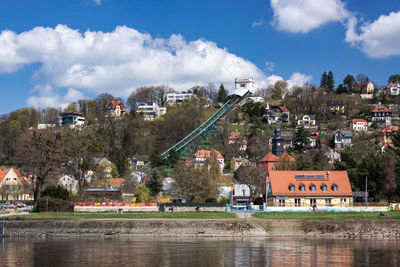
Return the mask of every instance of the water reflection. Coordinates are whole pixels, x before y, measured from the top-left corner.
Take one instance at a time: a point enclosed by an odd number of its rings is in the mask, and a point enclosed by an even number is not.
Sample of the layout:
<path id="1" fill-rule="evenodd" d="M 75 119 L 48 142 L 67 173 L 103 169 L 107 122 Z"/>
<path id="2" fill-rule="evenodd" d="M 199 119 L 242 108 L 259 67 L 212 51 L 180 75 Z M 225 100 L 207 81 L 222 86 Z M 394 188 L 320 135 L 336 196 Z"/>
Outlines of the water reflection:
<path id="1" fill-rule="evenodd" d="M 400 240 L 312 240 L 298 239 L 294 240 L 284 239 L 181 239 L 149 238 L 137 238 L 133 239 L 40 239 L 36 240 L 24 239 L 5 239 L 1 245 L 0 256 L 0 266 L 329 266 L 333 265 L 348 266 L 397 266 L 399 262 Z"/>

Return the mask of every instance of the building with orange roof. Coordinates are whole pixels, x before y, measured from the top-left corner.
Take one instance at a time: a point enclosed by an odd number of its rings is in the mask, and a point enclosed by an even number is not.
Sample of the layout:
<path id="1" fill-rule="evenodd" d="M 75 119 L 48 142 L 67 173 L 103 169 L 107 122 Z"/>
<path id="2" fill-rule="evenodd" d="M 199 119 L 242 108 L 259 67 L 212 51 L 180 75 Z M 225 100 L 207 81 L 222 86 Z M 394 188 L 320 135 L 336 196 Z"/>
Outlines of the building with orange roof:
<path id="1" fill-rule="evenodd" d="M 347 171 L 282 171 L 270 170 L 269 175 L 271 180 L 270 185 L 270 189 L 268 195 L 274 197 L 274 204 L 278 206 L 306 207 L 308 206 L 313 207 L 315 204 L 318 208 L 322 206 L 327 207 L 333 206 L 336 207 L 347 207 L 351 206 L 353 200 L 351 187 L 348 176 Z"/>
<path id="2" fill-rule="evenodd" d="M 122 103 L 119 101 L 110 101 L 106 106 L 105 108 L 106 110 L 111 116 L 118 117 L 124 116 L 126 111 L 126 106 Z"/>
<path id="3" fill-rule="evenodd" d="M 393 95 L 399 95 L 400 91 L 400 82 L 398 81 L 394 82 L 390 82 L 386 87 L 387 88 L 385 88 L 388 93 L 388 94 Z"/>
<path id="4" fill-rule="evenodd" d="M 387 107 L 383 106 L 376 106 L 371 113 L 372 121 L 378 124 L 382 124 L 386 126 L 392 125 L 391 124 L 391 112 Z"/>
<path id="5" fill-rule="evenodd" d="M 219 164 L 221 173 L 223 173 L 224 165 L 224 158 L 220 152 L 216 150 L 198 150 L 195 154 L 194 158 L 196 167 L 198 165 L 200 165 L 201 166 L 208 162 L 209 158 L 212 156 L 213 152 L 216 154 L 217 160 Z"/>
<path id="6" fill-rule="evenodd" d="M 259 162 L 259 166 L 266 168 L 268 171 L 275 170 L 279 167 L 280 164 L 289 165 L 294 165 L 294 164 L 296 161 L 293 157 L 286 153 L 280 156 L 276 156 L 272 153 L 270 152 L 262 158 Z"/>
<path id="7" fill-rule="evenodd" d="M 368 93 L 366 94 L 371 94 L 373 93 L 375 88 L 373 83 L 370 81 L 368 81 L 363 83 L 357 82 L 356 85 L 358 88 L 361 94 Z"/>
<path id="8" fill-rule="evenodd" d="M 368 129 L 368 122 L 366 120 L 362 119 L 353 119 L 352 122 L 352 129 L 355 131 L 367 131 Z"/>
<path id="9" fill-rule="evenodd" d="M 395 133 L 399 131 L 399 127 L 398 126 L 394 126 L 390 125 L 392 126 L 388 126 L 380 131 L 378 137 L 378 146 L 380 147 L 384 146 L 385 147 L 393 147 L 392 137 Z"/>
<path id="10" fill-rule="evenodd" d="M 246 151 L 247 147 L 247 139 L 241 133 L 236 131 L 232 135 L 228 137 L 228 145 L 236 150 L 235 148 L 237 148 L 238 151 Z"/>
<path id="11" fill-rule="evenodd" d="M 0 194 L 2 200 L 9 200 L 13 201 L 22 200 L 29 200 L 31 199 L 26 181 L 24 179 L 18 169 L 14 168 L 4 168 L 0 170 Z"/>

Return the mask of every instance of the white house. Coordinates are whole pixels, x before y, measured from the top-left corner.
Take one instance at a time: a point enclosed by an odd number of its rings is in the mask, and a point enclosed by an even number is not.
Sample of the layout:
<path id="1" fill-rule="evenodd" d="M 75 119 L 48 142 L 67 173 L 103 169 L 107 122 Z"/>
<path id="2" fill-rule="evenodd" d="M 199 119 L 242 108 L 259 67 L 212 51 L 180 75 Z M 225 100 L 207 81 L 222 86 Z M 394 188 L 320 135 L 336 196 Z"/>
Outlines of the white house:
<path id="1" fill-rule="evenodd" d="M 340 149 L 351 146 L 352 142 L 352 133 L 351 131 L 343 130 L 337 130 L 334 135 L 334 139 L 335 149 Z"/>
<path id="2" fill-rule="evenodd" d="M 387 93 L 391 95 L 399 95 L 400 91 L 400 82 L 398 81 L 394 82 L 390 82 L 386 87 Z"/>
<path id="3" fill-rule="evenodd" d="M 67 112 L 65 113 L 61 113 L 58 119 L 60 125 L 67 125 L 71 128 L 73 129 L 78 128 L 78 129 L 81 128 L 82 125 L 84 125 L 85 119 L 84 114 L 75 112 Z"/>
<path id="4" fill-rule="evenodd" d="M 138 113 L 142 113 L 144 116 L 144 120 L 148 120 L 151 121 L 158 117 L 165 115 L 166 113 L 167 112 L 165 107 L 159 107 L 157 103 L 155 102 L 147 102 L 139 104 L 137 111 Z"/>
<path id="5" fill-rule="evenodd" d="M 352 122 L 352 129 L 355 131 L 367 131 L 368 129 L 368 124 L 366 120 L 362 119 L 353 119 Z"/>
<path id="6" fill-rule="evenodd" d="M 178 104 L 182 103 L 185 101 L 187 101 L 194 97 L 195 95 L 191 93 L 167 93 L 167 98 L 166 103 L 167 105 Z"/>
<path id="7" fill-rule="evenodd" d="M 245 89 L 253 93 L 255 92 L 255 84 L 253 76 L 248 78 L 235 78 L 235 90 L 241 89 Z"/>
<path id="8" fill-rule="evenodd" d="M 265 101 L 263 97 L 257 96 L 251 96 L 246 99 L 246 103 L 263 103 Z"/>
<path id="9" fill-rule="evenodd" d="M 386 126 L 392 125 L 391 124 L 391 112 L 387 107 L 383 106 L 376 106 L 372 112 L 371 111 L 372 122 L 374 122 L 378 124 L 383 124 Z"/>
<path id="10" fill-rule="evenodd" d="M 62 186 L 62 187 L 66 189 L 73 194 L 76 194 L 78 190 L 78 181 L 71 176 L 69 175 L 62 175 L 58 180 L 58 184 Z"/>
<path id="11" fill-rule="evenodd" d="M 195 164 L 198 165 L 204 165 L 212 155 L 212 152 L 215 152 L 216 154 L 220 169 L 220 172 L 223 173 L 224 165 L 224 158 L 220 152 L 216 150 L 198 150 L 195 155 Z"/>
<path id="12" fill-rule="evenodd" d="M 340 162 L 341 158 L 340 153 L 333 149 L 330 149 L 329 151 L 324 154 L 324 156 L 328 158 L 328 163 L 333 164 L 335 162 Z"/>

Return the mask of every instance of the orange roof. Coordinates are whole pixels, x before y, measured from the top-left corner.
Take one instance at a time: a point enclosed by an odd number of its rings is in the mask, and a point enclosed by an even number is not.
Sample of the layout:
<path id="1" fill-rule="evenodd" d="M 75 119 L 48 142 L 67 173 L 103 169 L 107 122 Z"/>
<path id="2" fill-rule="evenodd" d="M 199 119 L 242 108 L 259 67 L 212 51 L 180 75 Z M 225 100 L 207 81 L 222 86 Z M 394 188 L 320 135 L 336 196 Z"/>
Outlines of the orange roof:
<path id="1" fill-rule="evenodd" d="M 234 132 L 228 139 L 230 140 L 243 139 L 246 137 L 242 136 L 240 132 Z"/>
<path id="2" fill-rule="evenodd" d="M 18 169 L 14 168 L 2 168 L 4 169 L 0 169 L 0 183 L 2 182 L 5 177 L 9 172 L 9 171 L 13 170 L 15 174 L 16 174 L 18 178 L 21 182 L 21 183 L 25 184 L 26 182 L 23 178 L 23 177 L 19 171 Z"/>
<path id="3" fill-rule="evenodd" d="M 280 108 L 282 112 L 289 112 L 287 108 L 284 106 L 279 106 L 279 108 Z"/>
<path id="4" fill-rule="evenodd" d="M 279 161 L 279 158 L 270 152 L 271 153 L 269 153 L 260 160 L 260 162 L 275 162 Z"/>
<path id="5" fill-rule="evenodd" d="M 396 87 L 400 85 L 397 84 L 400 82 L 390 82 L 386 87 L 386 88 L 390 88 L 392 86 Z"/>
<path id="6" fill-rule="evenodd" d="M 354 119 L 353 118 L 352 123 L 361 122 L 365 123 L 363 124 L 366 125 L 367 125 L 367 121 L 363 119 Z"/>
<path id="7" fill-rule="evenodd" d="M 396 131 L 400 130 L 399 129 L 399 127 L 397 126 L 391 126 L 393 125 L 389 126 L 385 128 L 382 130 L 381 129 L 381 133 L 390 133 Z"/>
<path id="8" fill-rule="evenodd" d="M 106 106 L 107 109 L 110 105 L 113 105 L 115 107 L 119 105 L 124 109 L 125 107 L 125 105 L 118 101 L 113 101 L 109 102 Z"/>
<path id="9" fill-rule="evenodd" d="M 119 189 L 121 186 L 126 180 L 125 178 L 109 178 L 107 182 L 107 185 L 112 186 L 113 186 Z"/>
<path id="10" fill-rule="evenodd" d="M 352 196 L 352 192 L 348 176 L 346 171 L 280 171 L 270 170 L 269 173 L 270 173 L 272 193 L 275 196 L 313 196 L 318 197 L 341 196 Z M 295 185 L 295 192 L 290 191 L 290 185 Z M 300 186 L 305 185 L 305 192 L 300 191 Z M 310 188 L 313 184 L 315 187 L 315 192 L 312 192 Z M 324 184 L 327 188 L 326 192 L 323 192 L 322 187 Z M 337 185 L 337 192 L 333 191 L 333 185 Z"/>
<path id="11" fill-rule="evenodd" d="M 384 106 L 377 106 L 377 108 L 376 106 L 372 112 L 391 112 L 389 109 Z"/>
<path id="12" fill-rule="evenodd" d="M 215 151 L 216 155 L 217 153 L 217 158 L 223 158 L 222 154 L 219 151 L 215 150 L 198 150 L 195 155 L 195 158 L 207 158 L 211 157 L 212 152 Z"/>

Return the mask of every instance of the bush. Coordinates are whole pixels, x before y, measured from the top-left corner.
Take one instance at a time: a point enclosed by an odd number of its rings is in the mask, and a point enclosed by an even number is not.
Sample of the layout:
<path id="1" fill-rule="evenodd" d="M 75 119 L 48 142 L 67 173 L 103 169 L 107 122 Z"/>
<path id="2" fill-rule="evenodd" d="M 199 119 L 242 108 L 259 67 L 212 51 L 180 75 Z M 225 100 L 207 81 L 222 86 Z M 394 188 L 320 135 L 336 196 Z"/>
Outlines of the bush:
<path id="1" fill-rule="evenodd" d="M 216 198 L 212 197 L 208 198 L 205 200 L 205 203 L 217 203 L 218 202 Z"/>
<path id="2" fill-rule="evenodd" d="M 49 197 L 44 197 L 46 198 L 41 198 L 39 202 L 39 211 L 42 212 L 73 212 L 74 210 L 74 203 L 75 202 L 58 199 L 51 198 Z"/>
<path id="3" fill-rule="evenodd" d="M 230 199 L 227 197 L 223 196 L 219 199 L 219 203 L 224 204 L 229 204 L 230 203 Z"/>
<path id="4" fill-rule="evenodd" d="M 41 194 L 42 198 L 43 197 L 47 196 L 51 198 L 58 199 L 66 200 L 70 199 L 70 194 L 68 190 L 64 188 L 60 185 L 56 186 L 50 186 L 45 189 Z"/>

